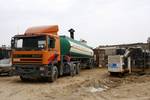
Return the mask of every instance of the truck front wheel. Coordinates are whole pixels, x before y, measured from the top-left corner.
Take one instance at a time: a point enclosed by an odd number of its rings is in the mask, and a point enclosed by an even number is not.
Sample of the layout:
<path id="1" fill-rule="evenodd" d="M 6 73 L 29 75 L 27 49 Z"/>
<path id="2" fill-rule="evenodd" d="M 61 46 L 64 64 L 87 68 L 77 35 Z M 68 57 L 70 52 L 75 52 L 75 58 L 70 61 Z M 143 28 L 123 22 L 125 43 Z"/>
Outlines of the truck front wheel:
<path id="1" fill-rule="evenodd" d="M 53 66 L 51 70 L 51 76 L 50 76 L 48 81 L 53 82 L 57 80 L 58 76 L 58 70 L 56 66 Z"/>

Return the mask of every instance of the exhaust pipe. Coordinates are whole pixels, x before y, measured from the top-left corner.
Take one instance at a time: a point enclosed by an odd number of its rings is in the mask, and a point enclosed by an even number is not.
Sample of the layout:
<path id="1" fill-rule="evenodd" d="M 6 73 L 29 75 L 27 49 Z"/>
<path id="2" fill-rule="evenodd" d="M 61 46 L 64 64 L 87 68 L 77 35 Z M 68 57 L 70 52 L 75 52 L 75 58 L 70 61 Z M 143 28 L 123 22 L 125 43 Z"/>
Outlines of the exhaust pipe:
<path id="1" fill-rule="evenodd" d="M 67 31 L 70 32 L 70 38 L 74 39 L 74 34 L 75 30 L 71 28 L 71 29 Z"/>

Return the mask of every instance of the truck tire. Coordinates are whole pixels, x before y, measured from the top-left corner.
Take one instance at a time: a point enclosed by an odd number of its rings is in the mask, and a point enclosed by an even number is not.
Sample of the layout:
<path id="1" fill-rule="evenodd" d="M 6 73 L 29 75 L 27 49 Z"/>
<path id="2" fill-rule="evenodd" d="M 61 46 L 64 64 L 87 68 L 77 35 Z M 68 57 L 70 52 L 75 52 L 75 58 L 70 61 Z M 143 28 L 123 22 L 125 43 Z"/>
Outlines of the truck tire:
<path id="1" fill-rule="evenodd" d="M 72 77 L 76 75 L 76 64 L 71 64 L 70 69 L 70 76 L 72 76 Z"/>
<path id="2" fill-rule="evenodd" d="M 25 81 L 23 82 L 29 81 L 29 79 L 25 78 L 22 76 L 20 76 L 21 81 Z"/>
<path id="3" fill-rule="evenodd" d="M 63 66 L 65 65 L 61 66 L 60 66 L 58 70 L 58 77 L 61 77 L 62 76 L 64 72 L 63 71 Z"/>
<path id="4" fill-rule="evenodd" d="M 116 73 L 114 72 L 110 72 L 110 76 L 116 76 Z"/>
<path id="5" fill-rule="evenodd" d="M 9 71 L 8 74 L 8 76 L 13 76 L 13 72 L 11 71 Z"/>
<path id="6" fill-rule="evenodd" d="M 14 76 L 15 74 L 14 70 L 12 70 L 8 72 L 8 76 Z"/>
<path id="7" fill-rule="evenodd" d="M 53 66 L 51 70 L 51 75 L 48 79 L 48 81 L 53 82 L 57 80 L 58 76 L 58 70 L 56 66 Z"/>
<path id="8" fill-rule="evenodd" d="M 93 67 L 93 63 L 90 63 L 88 68 L 91 69 L 95 68 Z"/>
<path id="9" fill-rule="evenodd" d="M 124 73 L 118 73 L 118 75 L 121 79 L 122 78 L 124 77 Z"/>
<path id="10" fill-rule="evenodd" d="M 77 69 L 77 65 L 75 64 L 73 64 L 73 74 L 75 77 Z"/>
<path id="11" fill-rule="evenodd" d="M 76 67 L 76 74 L 80 74 L 80 64 L 77 64 Z"/>

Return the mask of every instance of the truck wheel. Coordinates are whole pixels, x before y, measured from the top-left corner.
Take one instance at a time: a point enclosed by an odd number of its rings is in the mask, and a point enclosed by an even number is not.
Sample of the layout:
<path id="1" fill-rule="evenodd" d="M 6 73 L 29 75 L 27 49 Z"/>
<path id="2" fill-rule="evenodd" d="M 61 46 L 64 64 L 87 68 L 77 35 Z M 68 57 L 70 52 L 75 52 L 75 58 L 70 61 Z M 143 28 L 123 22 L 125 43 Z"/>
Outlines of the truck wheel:
<path id="1" fill-rule="evenodd" d="M 93 69 L 93 64 L 91 63 L 90 62 L 89 69 Z"/>
<path id="2" fill-rule="evenodd" d="M 76 74 L 77 69 L 77 65 L 75 64 L 72 65 L 74 66 L 73 69 L 74 67 L 73 72 L 74 77 Z"/>
<path id="3" fill-rule="evenodd" d="M 9 77 L 10 76 L 14 76 L 15 74 L 14 70 L 12 70 L 8 72 Z"/>
<path id="4" fill-rule="evenodd" d="M 8 76 L 13 76 L 13 72 L 11 71 L 9 71 L 8 74 Z"/>
<path id="5" fill-rule="evenodd" d="M 64 67 L 60 66 L 58 72 L 58 77 L 62 76 L 64 72 L 63 73 L 63 68 Z M 63 66 L 64 66 L 64 65 L 63 64 Z"/>
<path id="6" fill-rule="evenodd" d="M 76 74 L 79 74 L 80 72 L 80 64 L 77 64 L 76 67 Z"/>
<path id="7" fill-rule="evenodd" d="M 110 72 L 110 76 L 115 76 L 117 74 L 114 72 Z"/>
<path id="8" fill-rule="evenodd" d="M 51 70 L 51 75 L 48 81 L 53 82 L 57 80 L 58 76 L 58 70 L 56 66 L 53 66 Z"/>
<path id="9" fill-rule="evenodd" d="M 121 78 L 123 78 L 124 74 L 125 73 L 117 73 L 120 75 L 117 75 Z"/>
<path id="10" fill-rule="evenodd" d="M 76 74 L 76 65 L 75 64 L 71 64 L 70 67 L 70 76 L 75 76 Z"/>
<path id="11" fill-rule="evenodd" d="M 22 76 L 20 76 L 20 79 L 25 82 L 26 81 L 30 80 L 26 78 L 25 78 Z"/>

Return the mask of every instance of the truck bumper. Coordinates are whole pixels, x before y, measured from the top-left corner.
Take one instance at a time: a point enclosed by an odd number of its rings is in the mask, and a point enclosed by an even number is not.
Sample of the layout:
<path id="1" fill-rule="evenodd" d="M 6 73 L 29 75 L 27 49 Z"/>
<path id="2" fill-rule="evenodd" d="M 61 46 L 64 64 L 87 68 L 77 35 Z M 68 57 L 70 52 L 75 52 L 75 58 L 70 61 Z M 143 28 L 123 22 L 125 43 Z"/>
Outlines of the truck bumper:
<path id="1" fill-rule="evenodd" d="M 9 67 L 0 67 L 0 74 L 7 73 L 8 73 L 13 70 L 11 66 Z"/>
<path id="2" fill-rule="evenodd" d="M 22 76 L 25 78 L 35 79 L 43 77 L 48 77 L 49 75 L 48 66 L 46 65 L 15 65 L 15 70 L 17 75 Z"/>

